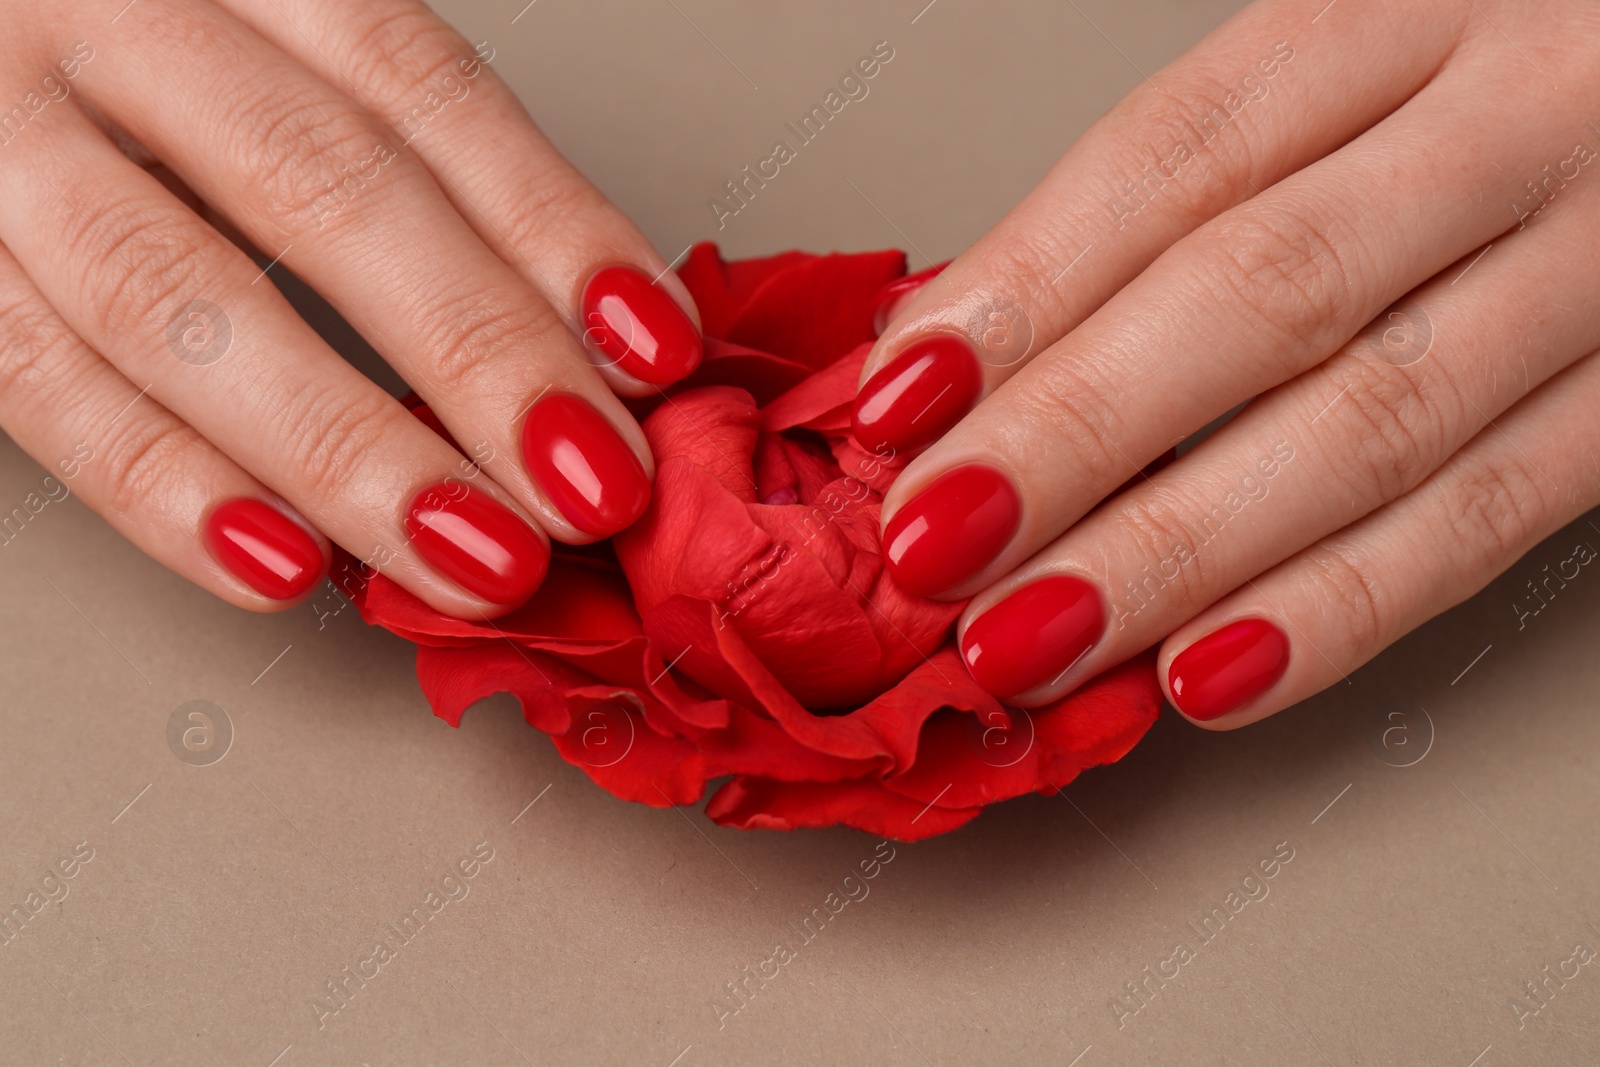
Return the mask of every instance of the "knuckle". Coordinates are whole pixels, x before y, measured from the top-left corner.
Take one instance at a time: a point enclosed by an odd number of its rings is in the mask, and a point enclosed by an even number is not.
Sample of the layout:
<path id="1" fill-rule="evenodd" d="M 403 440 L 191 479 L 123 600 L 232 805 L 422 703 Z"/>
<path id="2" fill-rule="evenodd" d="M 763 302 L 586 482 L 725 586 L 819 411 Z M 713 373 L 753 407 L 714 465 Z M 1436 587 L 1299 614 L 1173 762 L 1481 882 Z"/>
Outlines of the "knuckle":
<path id="1" fill-rule="evenodd" d="M 1069 270 L 1086 245 L 1084 220 L 1080 215 L 1030 208 L 1002 221 L 978 246 L 984 283 L 950 298 L 953 307 L 970 313 L 1002 306 L 1025 332 L 1029 351 L 1012 353 L 1017 360 L 1038 352 L 1042 346 L 1036 343 L 1063 333 L 1093 310 L 1080 286 L 1074 285 Z M 981 335 L 983 319 L 968 319 L 966 326 Z M 982 336 L 974 336 L 973 341 L 982 345 Z"/>
<path id="2" fill-rule="evenodd" d="M 106 449 L 102 477 L 105 506 L 115 514 L 129 516 L 160 507 L 165 493 L 172 487 L 183 484 L 186 480 L 181 477 L 186 453 L 198 446 L 204 447 L 204 439 L 194 428 L 174 417 L 163 415 L 130 420 L 125 432 Z"/>
<path id="3" fill-rule="evenodd" d="M 1393 500 L 1419 483 L 1438 464 L 1445 446 L 1446 416 L 1417 379 L 1397 368 L 1381 368 L 1363 364 L 1352 373 L 1344 388 L 1344 398 L 1336 401 L 1338 422 L 1344 428 L 1339 445 L 1330 451 L 1330 464 L 1341 473 L 1347 489 L 1376 504 Z"/>
<path id="4" fill-rule="evenodd" d="M 81 341 L 45 301 L 27 293 L 0 303 L 0 346 L 4 347 L 0 361 L 0 393 L 15 400 L 24 398 L 43 401 L 55 396 L 71 374 L 75 362 L 69 358 L 81 345 Z"/>
<path id="5" fill-rule="evenodd" d="M 105 337 L 141 336 L 166 325 L 162 309 L 191 298 L 199 289 L 206 271 L 207 241 L 195 228 L 182 223 L 162 206 L 145 200 L 123 198 L 112 201 L 94 217 L 80 220 L 67 235 L 72 260 L 81 265 L 80 288 L 94 327 Z"/>
<path id="6" fill-rule="evenodd" d="M 253 85 L 239 93 L 230 128 L 236 129 L 236 155 L 255 187 L 261 190 L 267 221 L 289 239 L 306 229 L 309 220 L 322 221 L 315 207 L 326 198 L 351 195 L 375 179 L 382 164 L 390 162 L 397 153 L 379 122 L 318 88 L 287 89 L 275 81 L 269 85 Z"/>
<path id="7" fill-rule="evenodd" d="M 1537 539 L 1542 518 L 1549 513 L 1544 478 L 1530 459 L 1514 453 L 1487 457 L 1463 455 L 1461 474 L 1457 488 L 1440 496 L 1450 524 L 1462 549 L 1470 556 L 1468 566 L 1478 573 L 1497 573 L 1507 562 L 1520 555 Z"/>
<path id="8" fill-rule="evenodd" d="M 611 207 L 605 196 L 558 158 L 534 164 L 522 181 L 516 183 L 516 194 L 503 205 L 506 232 L 512 247 L 526 249 L 546 246 L 557 232 L 583 220 L 591 220 L 610 211 Z"/>
<path id="9" fill-rule="evenodd" d="M 301 487 L 313 498 L 326 501 L 352 499 L 354 488 L 373 472 L 373 456 L 387 445 L 404 439 L 400 419 L 412 418 L 398 403 L 376 389 L 366 390 L 353 397 L 341 390 L 320 389 L 304 397 L 287 419 L 284 429 L 292 438 L 284 468 L 293 472 Z"/>
<path id="10" fill-rule="evenodd" d="M 1128 177 L 1112 190 L 1123 205 L 1139 208 L 1146 199 L 1178 208 L 1195 224 L 1209 219 L 1241 202 L 1251 190 L 1250 180 L 1255 171 L 1259 131 L 1250 109 L 1228 110 L 1227 101 L 1236 88 L 1196 67 L 1165 81 L 1160 90 L 1139 92 L 1119 106 L 1129 108 L 1133 137 L 1119 138 L 1117 151 L 1128 153 L 1120 168 Z M 1204 152 L 1212 165 L 1190 168 L 1187 162 Z"/>
<path id="11" fill-rule="evenodd" d="M 427 370 L 432 385 L 443 393 L 471 395 L 472 389 L 486 372 L 492 377 L 506 365 L 502 357 L 522 358 L 546 344 L 554 332 L 565 328 L 554 311 L 542 302 L 528 301 L 514 310 L 485 306 L 475 293 L 471 305 L 447 304 L 426 317 L 422 330 L 422 350 L 431 353 Z"/>
<path id="12" fill-rule="evenodd" d="M 1088 380 L 1069 362 L 1046 355 L 1031 363 L 1022 376 L 1026 387 L 1007 389 L 1005 403 L 1009 416 L 998 429 L 1005 438 L 1006 453 L 1024 470 L 1059 470 L 1068 462 L 1115 487 L 1133 473 L 1116 443 L 1124 427 L 1108 399 L 1113 391 Z"/>
<path id="13" fill-rule="evenodd" d="M 1371 649 L 1382 645 L 1389 628 L 1390 609 L 1387 594 L 1379 585 L 1364 562 L 1352 547 L 1331 539 L 1306 551 L 1299 561 L 1304 564 L 1314 601 L 1321 605 L 1323 618 L 1337 617 L 1337 630 L 1355 649 Z"/>
<path id="14" fill-rule="evenodd" d="M 1234 211 L 1207 227 L 1202 236 L 1203 261 L 1197 275 L 1202 281 L 1204 299 L 1216 302 L 1225 312 L 1255 329 L 1266 329 L 1298 369 L 1308 355 L 1323 355 L 1331 326 L 1340 322 L 1346 309 L 1352 307 L 1352 255 L 1340 251 L 1341 241 L 1331 238 L 1324 228 L 1279 207 Z"/>
<path id="15" fill-rule="evenodd" d="M 216 49 L 218 45 L 215 33 L 215 23 L 206 18 L 197 18 L 195 10 L 187 5 L 146 5 L 140 23 L 140 35 L 161 42 L 167 55 L 203 55 Z M 49 6 L 55 8 L 63 16 L 75 5 L 52 2 Z M 157 50 L 149 54 L 160 54 Z"/>
<path id="16" fill-rule="evenodd" d="M 468 51 L 463 39 L 424 7 L 405 1 L 397 4 L 380 5 L 370 18 L 360 19 L 354 36 L 357 43 L 349 50 L 347 64 L 352 80 L 374 92 L 378 98 L 398 103 L 420 93 Z"/>
<path id="17" fill-rule="evenodd" d="M 1210 510 L 1164 491 L 1120 506 L 1119 523 L 1121 534 L 1135 546 L 1134 558 L 1148 561 L 1124 591 L 1141 602 L 1160 596 L 1179 606 L 1198 607 L 1214 599 L 1206 592 L 1213 568 L 1207 562 L 1207 548 L 1220 533 L 1230 517 L 1221 506 Z"/>

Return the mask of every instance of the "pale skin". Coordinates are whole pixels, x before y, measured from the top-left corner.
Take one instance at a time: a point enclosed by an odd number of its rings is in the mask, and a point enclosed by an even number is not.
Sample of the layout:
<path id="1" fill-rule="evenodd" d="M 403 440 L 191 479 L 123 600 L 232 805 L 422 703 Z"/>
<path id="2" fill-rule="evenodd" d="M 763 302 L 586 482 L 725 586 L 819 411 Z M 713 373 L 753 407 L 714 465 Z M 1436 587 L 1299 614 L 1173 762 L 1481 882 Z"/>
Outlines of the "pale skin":
<path id="1" fill-rule="evenodd" d="M 655 389 L 585 351 L 577 308 L 584 280 L 609 264 L 636 266 L 694 316 L 692 300 L 645 238 L 550 146 L 478 50 L 413 0 L 325 3 L 308 0 L 6 2 L 0 99 L 15 105 L 0 154 L 0 426 L 144 552 L 217 596 L 249 610 L 280 610 L 312 593 L 280 600 L 260 594 L 216 561 L 200 541 L 204 516 L 222 499 L 266 500 L 313 535 L 325 558 L 336 542 L 447 615 L 484 618 L 509 609 L 449 582 L 420 559 L 403 520 L 407 501 L 426 485 L 466 485 L 508 508 L 543 540 L 586 541 L 536 485 L 518 458 L 517 415 L 547 390 L 574 394 L 591 404 L 654 473 L 644 436 L 617 398 Z M 262 268 L 218 229 L 230 229 L 320 290 L 431 405 L 474 466 L 332 351 L 262 276 Z M 224 357 L 199 367 L 174 356 L 191 335 L 205 360 L 206 319 L 184 336 L 186 308 L 198 298 L 224 311 L 232 337 Z M 150 168 L 158 162 L 177 177 L 162 182 Z M 92 462 L 70 464 L 87 446 Z"/>
<path id="2" fill-rule="evenodd" d="M 1036 190 L 941 275 L 895 307 L 862 380 L 930 329 L 962 329 L 987 301 L 1028 323 L 1027 351 L 983 362 L 982 402 L 907 466 L 885 501 L 886 520 L 944 471 L 974 461 L 1003 471 L 1021 498 L 1021 525 L 992 562 L 943 596 L 972 598 L 961 627 L 1041 575 L 1076 575 L 1102 591 L 1109 625 L 1092 649 L 1013 703 L 1040 705 L 1154 643 L 1163 685 L 1178 654 L 1233 620 L 1266 619 L 1289 638 L 1288 668 L 1267 690 L 1202 726 L 1227 729 L 1264 718 L 1336 682 L 1416 626 L 1475 592 L 1542 539 L 1600 501 L 1600 314 L 1593 299 L 1600 240 L 1600 8 L 1586 0 L 1261 0 L 1151 78 L 1073 144 Z M 148 555 L 234 605 L 266 612 L 296 602 L 263 596 L 215 561 L 199 539 L 204 515 L 222 498 L 268 499 L 310 532 L 326 557 L 337 542 L 443 613 L 480 618 L 508 610 L 441 577 L 412 550 L 402 511 L 417 488 L 463 476 L 550 541 L 585 541 L 517 461 L 516 417 L 548 387 L 588 400 L 653 471 L 644 438 L 617 398 L 653 390 L 584 348 L 578 305 L 584 280 L 609 263 L 636 266 L 693 316 L 692 301 L 642 235 L 551 148 L 478 52 L 414 0 L 1 3 L 0 105 L 24 104 L 25 122 L 0 151 L 0 427 L 51 470 L 94 443 L 70 488 Z M 422 396 L 478 464 L 465 474 L 460 456 L 324 345 L 230 239 L 233 231 L 319 289 Z M 226 357 L 199 368 L 174 357 L 168 327 L 195 298 L 226 308 L 233 339 Z M 395 134 L 446 75 L 470 82 L 471 106 L 442 106 L 413 138 Z M 1253 397 L 1248 408 L 1168 467 L 1135 477 L 1178 442 Z"/>
<path id="3" fill-rule="evenodd" d="M 1225 729 L 1260 720 L 1336 682 L 1416 626 L 1476 592 L 1544 538 L 1600 502 L 1600 309 L 1594 300 L 1600 245 L 1600 7 L 1582 0 L 1338 0 L 1266 0 L 1249 8 L 1140 87 L 1078 140 L 1023 204 L 896 311 L 863 373 L 864 381 L 930 325 L 967 321 L 960 309 L 989 299 L 1022 310 L 1035 335 L 1027 358 L 984 362 L 982 403 L 908 466 L 886 498 L 886 520 L 945 470 L 978 461 L 1007 473 L 1022 499 L 1019 531 L 991 563 L 945 595 L 973 597 L 961 627 L 1042 575 L 1074 574 L 1102 590 L 1110 619 L 1103 638 L 1060 676 L 1017 697 L 1022 706 L 1047 702 L 1140 650 L 1159 643 L 1162 685 L 1175 658 L 1199 639 L 1240 618 L 1265 619 L 1289 638 L 1288 669 L 1268 689 L 1203 726 Z M 1171 465 L 1140 479 L 1134 473 L 1185 437 L 1252 397 L 1245 411 Z M 1221 104 L 1229 116 L 1202 145 L 1201 118 Z M 1250 74 L 1268 90 L 1225 106 Z M 1126 191 L 1160 167 L 1137 202 Z M 1173 161 L 1177 143 L 1189 143 L 1192 159 Z M 1256 64 L 1278 54 L 1270 81 Z"/>

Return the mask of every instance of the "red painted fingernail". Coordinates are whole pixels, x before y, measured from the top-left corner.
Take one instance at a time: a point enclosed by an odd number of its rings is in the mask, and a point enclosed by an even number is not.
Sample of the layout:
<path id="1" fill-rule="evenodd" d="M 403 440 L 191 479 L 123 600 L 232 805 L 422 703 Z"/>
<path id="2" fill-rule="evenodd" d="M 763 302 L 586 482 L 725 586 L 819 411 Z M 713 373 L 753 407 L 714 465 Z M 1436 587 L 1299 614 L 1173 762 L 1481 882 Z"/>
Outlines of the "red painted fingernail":
<path id="1" fill-rule="evenodd" d="M 527 415 L 522 434 L 522 449 L 526 467 L 553 504 L 572 525 L 587 534 L 604 537 L 628 527 L 642 514 L 650 499 L 651 487 L 648 475 L 637 456 L 607 420 L 587 402 L 572 394 L 554 394 L 536 404 Z"/>
<path id="2" fill-rule="evenodd" d="M 632 267 L 614 266 L 600 269 L 584 287 L 581 303 L 585 339 L 598 347 L 606 360 L 642 382 L 664 386 L 688 376 L 699 364 L 703 351 L 702 338 L 691 319 L 669 294 L 654 285 L 646 274 Z"/>
<path id="3" fill-rule="evenodd" d="M 1062 675 L 1098 642 L 1106 626 L 1106 611 L 1098 591 L 1089 583 L 1074 576 L 1061 575 L 1044 578 L 1025 586 L 976 617 L 966 628 L 961 644 L 961 652 L 974 679 L 989 692 L 1003 698 L 1018 695 Z"/>
<path id="4" fill-rule="evenodd" d="M 549 549 L 528 524 L 498 501 L 454 479 L 422 490 L 414 497 L 406 512 L 405 527 L 417 551 L 431 566 L 467 592 L 498 605 L 521 603 L 535 592 L 544 578 L 550 557 Z"/>
<path id="5" fill-rule="evenodd" d="M 860 391 L 852 412 L 853 432 L 862 449 L 908 457 L 937 440 L 977 404 L 983 385 L 982 371 L 967 341 L 952 334 L 932 334 L 908 346 L 901 354 L 871 377 Z"/>
<path id="6" fill-rule="evenodd" d="M 1275 625 L 1259 618 L 1235 621 L 1195 642 L 1176 656 L 1169 667 L 1169 686 L 1178 708 L 1192 719 L 1211 721 L 1241 707 L 1263 694 L 1280 680 L 1288 667 L 1290 648 L 1287 636 Z"/>
<path id="7" fill-rule="evenodd" d="M 959 584 L 988 565 L 1013 538 L 1020 521 L 1020 497 L 1008 478 L 996 469 L 979 463 L 956 467 L 937 478 L 897 511 L 884 530 L 884 552 L 894 581 L 909 591 L 922 596 L 933 596 Z"/>
<path id="8" fill-rule="evenodd" d="M 953 261 L 947 260 L 886 284 L 880 291 L 875 299 L 874 316 L 874 332 L 881 335 L 903 301 L 941 273 Z"/>
<path id="9" fill-rule="evenodd" d="M 306 592 L 321 575 L 324 562 L 320 547 L 306 530 L 277 509 L 258 499 L 240 498 L 223 503 L 211 512 L 205 523 L 204 539 L 211 554 L 233 574 L 263 596 L 278 600 L 291 600 Z"/>

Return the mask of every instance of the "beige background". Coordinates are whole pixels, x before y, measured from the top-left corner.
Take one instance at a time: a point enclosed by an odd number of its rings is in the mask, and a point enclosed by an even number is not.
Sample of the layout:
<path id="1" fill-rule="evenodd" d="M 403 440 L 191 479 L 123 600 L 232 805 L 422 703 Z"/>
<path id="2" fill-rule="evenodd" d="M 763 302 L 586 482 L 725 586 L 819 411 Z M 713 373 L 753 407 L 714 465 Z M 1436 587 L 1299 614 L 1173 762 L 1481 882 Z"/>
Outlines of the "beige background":
<path id="1" fill-rule="evenodd" d="M 1511 606 L 1526 581 L 1600 531 L 1582 521 L 1534 552 L 1481 596 L 1414 635 L 1337 689 L 1241 734 L 1206 735 L 1167 715 L 1134 755 L 1052 797 L 1009 802 L 952 836 L 908 847 L 738 1014 L 720 1020 L 710 1004 L 829 894 L 876 842 L 855 832 L 745 833 L 716 829 L 696 813 L 623 805 L 589 784 L 500 698 L 471 712 L 458 732 L 431 717 L 412 677 L 410 647 L 344 612 L 320 631 L 310 607 L 262 618 L 228 608 L 147 561 L 74 500 L 51 505 L 0 552 L 4 733 L 0 737 L 0 903 L 16 904 L 80 841 L 94 850 L 69 890 L 0 951 L 0 1061 L 23 1064 L 634 1064 L 657 1067 L 765 1062 L 918 1064 L 1367 1063 L 1595 1063 L 1600 967 L 1584 965 L 1521 1030 L 1511 1002 L 1582 943 L 1600 945 L 1595 821 L 1600 580 L 1586 571 L 1520 632 Z M 916 264 L 957 253 L 1033 184 L 1074 134 L 1125 91 L 1227 15 L 1232 2 L 949 0 L 883 3 L 739 4 L 709 0 L 539 0 L 515 21 L 521 2 L 455 0 L 445 13 L 495 56 L 560 146 L 642 224 L 666 256 L 713 232 L 704 201 L 880 38 L 897 51 L 870 91 L 719 236 L 730 253 L 910 245 Z M 311 1001 L 481 841 L 495 856 L 428 927 L 320 1029 Z M 173 710 L 193 699 L 220 705 L 236 733 L 224 759 L 200 768 L 176 759 L 165 734 Z M 1209 944 L 1190 929 L 1282 841 L 1295 856 Z M 1197 955 L 1119 1028 L 1112 1001 L 1182 941 Z M 0 444 L 0 511 L 37 487 L 43 472 L 9 443 Z"/>

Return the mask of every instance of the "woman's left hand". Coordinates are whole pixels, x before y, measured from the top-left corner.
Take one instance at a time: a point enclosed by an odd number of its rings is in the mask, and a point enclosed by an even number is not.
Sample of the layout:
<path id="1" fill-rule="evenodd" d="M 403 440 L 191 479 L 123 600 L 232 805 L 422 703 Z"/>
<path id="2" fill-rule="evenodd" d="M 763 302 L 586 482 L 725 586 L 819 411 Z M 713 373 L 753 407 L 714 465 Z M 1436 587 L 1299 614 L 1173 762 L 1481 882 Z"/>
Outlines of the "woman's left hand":
<path id="1" fill-rule="evenodd" d="M 973 598 L 962 620 L 962 651 L 979 683 L 1018 706 L 1040 705 L 1158 641 L 1160 677 L 1177 709 L 1199 724 L 1227 729 L 1263 718 L 1339 680 L 1411 629 L 1480 589 L 1535 544 L 1600 501 L 1600 93 L 1600 6 L 1577 0 L 1260 0 L 1135 92 L 1080 139 L 1024 203 L 916 295 L 903 295 L 865 370 L 855 427 L 864 447 L 915 455 L 884 503 L 886 555 L 900 584 L 929 596 Z M 1249 407 L 1169 466 L 1139 474 L 1180 441 L 1247 401 Z M 1595 558 L 1587 543 L 1573 550 L 1574 568 Z"/>

